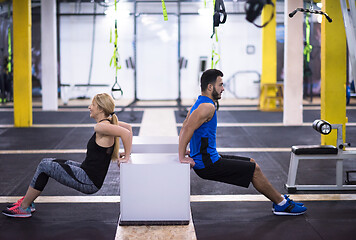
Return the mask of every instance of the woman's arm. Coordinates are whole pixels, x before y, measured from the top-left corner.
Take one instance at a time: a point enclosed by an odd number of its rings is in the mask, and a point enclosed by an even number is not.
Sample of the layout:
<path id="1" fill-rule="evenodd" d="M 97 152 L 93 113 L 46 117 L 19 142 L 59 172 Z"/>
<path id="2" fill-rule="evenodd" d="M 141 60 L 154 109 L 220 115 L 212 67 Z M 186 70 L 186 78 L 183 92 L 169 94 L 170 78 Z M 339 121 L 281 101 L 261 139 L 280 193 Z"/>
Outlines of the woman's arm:
<path id="1" fill-rule="evenodd" d="M 132 132 L 132 126 L 129 124 L 125 122 L 120 121 L 118 122 L 119 126 L 123 127 L 127 129 L 131 132 Z"/>
<path id="2" fill-rule="evenodd" d="M 131 140 L 130 140 L 132 144 L 133 133 L 132 128 L 132 126 L 131 125 L 125 122 L 119 121 L 118 124 L 119 122 L 119 126 L 124 128 L 130 131 L 131 135 Z M 122 156 L 124 159 L 126 155 L 126 150 L 123 151 L 125 152 L 121 154 L 120 152 L 120 157 Z M 130 154 L 131 153 L 127 154 L 130 155 Z"/>
<path id="3" fill-rule="evenodd" d="M 104 123 L 99 123 L 95 125 L 94 130 L 98 133 L 104 135 L 116 137 L 120 137 L 124 146 L 125 156 L 123 161 L 128 161 L 131 153 L 132 143 L 132 130 L 131 126 L 131 131 L 128 129 L 119 125 L 108 124 Z"/>

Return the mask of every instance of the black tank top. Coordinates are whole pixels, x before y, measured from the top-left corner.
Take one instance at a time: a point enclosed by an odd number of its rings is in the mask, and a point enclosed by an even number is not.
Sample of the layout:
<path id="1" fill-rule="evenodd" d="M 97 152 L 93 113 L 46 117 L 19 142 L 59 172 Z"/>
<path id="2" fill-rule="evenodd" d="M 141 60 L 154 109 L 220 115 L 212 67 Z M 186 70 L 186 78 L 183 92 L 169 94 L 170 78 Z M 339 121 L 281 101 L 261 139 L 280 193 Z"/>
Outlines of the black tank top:
<path id="1" fill-rule="evenodd" d="M 102 186 L 108 170 L 110 164 L 111 158 L 115 144 L 108 148 L 99 146 L 96 142 L 96 134 L 95 132 L 88 142 L 87 146 L 87 150 L 86 157 L 82 164 L 81 163 L 81 168 L 86 172 L 88 176 L 93 182 L 99 190 Z"/>

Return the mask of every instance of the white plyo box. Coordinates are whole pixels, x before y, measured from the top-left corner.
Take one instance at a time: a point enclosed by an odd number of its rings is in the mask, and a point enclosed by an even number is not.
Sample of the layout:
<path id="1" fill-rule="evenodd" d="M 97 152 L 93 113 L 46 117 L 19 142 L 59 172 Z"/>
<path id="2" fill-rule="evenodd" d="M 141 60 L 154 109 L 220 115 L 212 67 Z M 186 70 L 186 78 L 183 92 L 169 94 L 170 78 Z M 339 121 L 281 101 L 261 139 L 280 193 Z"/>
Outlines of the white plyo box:
<path id="1" fill-rule="evenodd" d="M 132 153 L 178 153 L 179 136 L 153 136 L 147 137 L 149 136 L 134 136 L 133 138 L 132 149 Z"/>
<path id="2" fill-rule="evenodd" d="M 160 225 L 181 224 L 189 224 L 190 216 L 190 168 L 189 164 L 183 164 L 179 162 L 177 154 L 132 154 L 130 163 L 124 163 L 120 165 L 120 225 L 147 225 L 156 224 Z"/>

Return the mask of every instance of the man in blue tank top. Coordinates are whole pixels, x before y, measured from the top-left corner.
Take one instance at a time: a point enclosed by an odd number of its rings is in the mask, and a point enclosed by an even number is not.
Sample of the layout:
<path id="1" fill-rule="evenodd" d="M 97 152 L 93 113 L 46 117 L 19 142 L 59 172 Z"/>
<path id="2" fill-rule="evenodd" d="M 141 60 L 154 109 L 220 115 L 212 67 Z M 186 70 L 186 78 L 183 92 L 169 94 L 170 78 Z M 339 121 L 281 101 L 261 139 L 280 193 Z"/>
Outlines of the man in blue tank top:
<path id="1" fill-rule="evenodd" d="M 199 177 L 204 179 L 227 183 L 247 188 L 251 182 L 255 188 L 273 202 L 273 211 L 275 215 L 299 215 L 305 213 L 307 209 L 302 203 L 297 203 L 293 201 L 286 195 L 283 196 L 275 189 L 264 175 L 259 165 L 251 158 L 236 156 L 229 156 L 219 155 L 216 148 L 217 115 L 215 103 L 219 100 L 224 89 L 223 84 L 223 73 L 215 69 L 209 69 L 202 74 L 201 79 L 201 94 L 187 115 L 179 135 L 179 158 L 181 163 L 189 163 Z M 186 151 L 188 143 L 190 143 L 190 152 Z"/>

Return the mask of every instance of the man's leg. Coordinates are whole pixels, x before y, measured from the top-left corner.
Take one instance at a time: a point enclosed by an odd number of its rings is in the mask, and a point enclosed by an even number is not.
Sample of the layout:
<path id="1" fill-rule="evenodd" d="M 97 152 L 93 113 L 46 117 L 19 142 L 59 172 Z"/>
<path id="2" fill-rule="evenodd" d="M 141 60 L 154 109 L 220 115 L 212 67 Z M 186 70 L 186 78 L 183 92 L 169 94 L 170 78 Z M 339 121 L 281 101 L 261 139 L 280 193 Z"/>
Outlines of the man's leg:
<path id="1" fill-rule="evenodd" d="M 256 166 L 255 165 L 255 170 L 253 175 L 252 182 L 253 185 L 256 189 L 258 191 L 264 195 L 269 199 L 276 204 L 277 204 L 283 201 L 284 199 L 281 194 L 276 190 L 265 176 L 262 171 L 259 165 L 252 159 L 251 158 L 251 162 L 254 162 Z"/>

